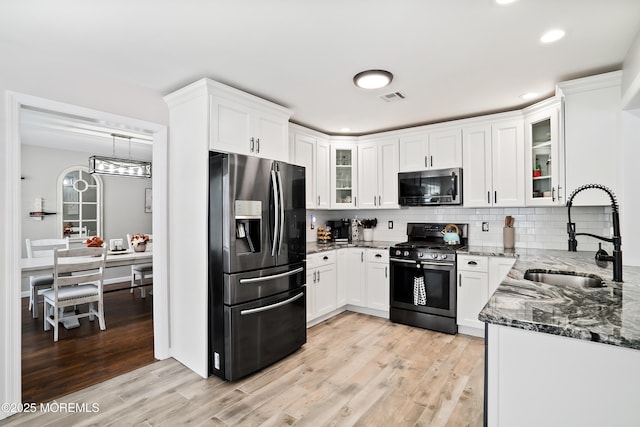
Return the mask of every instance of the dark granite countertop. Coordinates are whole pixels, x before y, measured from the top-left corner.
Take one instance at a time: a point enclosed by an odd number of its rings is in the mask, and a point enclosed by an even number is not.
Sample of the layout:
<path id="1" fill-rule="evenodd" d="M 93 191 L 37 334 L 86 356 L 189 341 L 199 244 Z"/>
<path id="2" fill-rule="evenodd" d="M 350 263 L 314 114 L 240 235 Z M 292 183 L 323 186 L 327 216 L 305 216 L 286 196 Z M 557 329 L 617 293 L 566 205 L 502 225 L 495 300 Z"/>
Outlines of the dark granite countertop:
<path id="1" fill-rule="evenodd" d="M 387 249 L 398 242 L 380 241 L 356 241 L 354 242 L 337 243 L 333 242 L 328 243 L 306 242 L 306 251 L 307 255 L 335 249 L 355 247 L 360 247 L 378 249 Z"/>
<path id="2" fill-rule="evenodd" d="M 480 313 L 478 318 L 483 322 L 596 342 L 640 350 L 640 267 L 623 266 L 623 283 L 613 282 L 611 263 L 605 270 L 595 265 L 594 252 L 572 252 L 557 250 L 530 250 L 516 250 L 518 258 L 514 266 Z M 560 286 L 525 280 L 524 275 L 527 269 L 544 269 L 556 271 L 567 271 L 599 275 L 607 285 L 601 288 L 584 288 L 576 286 Z"/>
<path id="3" fill-rule="evenodd" d="M 517 257 L 522 250 L 518 249 L 504 249 L 503 247 L 491 246 L 477 246 L 469 245 L 471 246 L 466 246 L 456 251 L 457 254 L 470 255 L 488 256 L 511 257 Z"/>

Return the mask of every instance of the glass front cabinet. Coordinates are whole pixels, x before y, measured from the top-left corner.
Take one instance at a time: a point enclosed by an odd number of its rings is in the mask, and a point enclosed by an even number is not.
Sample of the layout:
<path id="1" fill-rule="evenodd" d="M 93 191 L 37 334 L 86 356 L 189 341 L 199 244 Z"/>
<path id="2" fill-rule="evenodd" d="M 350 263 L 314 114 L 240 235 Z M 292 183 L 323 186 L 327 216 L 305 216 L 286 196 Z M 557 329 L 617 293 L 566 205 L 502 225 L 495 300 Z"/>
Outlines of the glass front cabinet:
<path id="1" fill-rule="evenodd" d="M 337 209 L 348 208 L 355 208 L 357 200 L 357 144 L 335 143 L 331 142 L 331 208 Z"/>
<path id="2" fill-rule="evenodd" d="M 526 164 L 525 173 L 527 177 L 526 200 L 526 206 L 546 206 L 563 205 L 565 201 L 563 171 L 564 158 L 561 158 L 559 125 L 560 103 L 555 98 L 540 103 L 528 108 L 525 112 L 525 118 Z"/>

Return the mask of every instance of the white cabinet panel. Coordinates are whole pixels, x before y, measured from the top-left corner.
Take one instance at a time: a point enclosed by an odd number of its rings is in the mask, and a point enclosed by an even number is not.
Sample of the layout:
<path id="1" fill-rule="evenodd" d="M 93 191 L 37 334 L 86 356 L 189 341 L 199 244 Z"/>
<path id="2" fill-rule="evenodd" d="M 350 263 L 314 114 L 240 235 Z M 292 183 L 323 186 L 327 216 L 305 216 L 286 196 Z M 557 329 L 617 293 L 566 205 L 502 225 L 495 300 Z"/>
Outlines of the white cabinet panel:
<path id="1" fill-rule="evenodd" d="M 212 98 L 211 111 L 211 149 L 225 152 L 229 152 L 249 155 L 251 148 L 251 139 L 253 132 L 253 124 L 252 115 L 245 105 L 235 101 L 219 96 L 214 95 Z"/>
<path id="2" fill-rule="evenodd" d="M 425 131 L 421 133 L 407 135 L 400 137 L 399 146 L 399 171 L 403 172 L 460 167 L 462 166 L 462 133 L 460 128 L 447 129 L 434 131 Z"/>
<path id="3" fill-rule="evenodd" d="M 487 207 L 491 206 L 510 207 L 524 206 L 525 202 L 524 191 L 524 141 L 523 120 L 519 119 L 492 122 L 463 129 L 463 150 L 464 154 L 463 169 L 463 195 L 465 207 Z"/>
<path id="4" fill-rule="evenodd" d="M 348 282 L 349 278 L 347 274 L 349 267 L 349 263 L 348 248 L 336 250 L 337 284 L 336 304 L 338 308 L 345 306 L 347 303 L 347 291 L 349 284 Z"/>
<path id="5" fill-rule="evenodd" d="M 478 315 L 488 300 L 488 275 L 486 272 L 470 271 L 459 271 L 458 276 L 457 303 L 457 324 L 460 325 L 480 329 L 484 329 L 484 323 L 478 320 Z"/>
<path id="6" fill-rule="evenodd" d="M 346 272 L 347 282 L 347 303 L 353 305 L 364 307 L 366 306 L 365 277 L 365 249 L 361 248 L 349 248 L 347 251 L 347 256 L 348 262 Z M 344 274 L 342 271 L 340 274 Z"/>
<path id="7" fill-rule="evenodd" d="M 367 249 L 366 254 L 366 306 L 372 309 L 389 312 L 389 295 L 390 291 L 389 284 L 389 255 L 388 250 Z"/>
<path id="8" fill-rule="evenodd" d="M 492 166 L 491 151 L 491 127 L 488 123 L 487 125 L 465 128 L 463 132 L 463 203 L 465 207 L 484 207 L 491 206 L 491 200 L 492 181 L 491 170 Z"/>
<path id="9" fill-rule="evenodd" d="M 331 151 L 329 142 L 326 140 L 318 139 L 316 142 L 316 165 L 315 172 L 316 192 L 315 196 L 317 201 L 317 208 L 322 209 L 329 209 L 331 206 L 331 165 L 330 161 L 331 157 Z"/>
<path id="10" fill-rule="evenodd" d="M 271 115 L 261 112 L 255 113 L 255 124 L 254 149 L 253 154 L 266 158 L 284 161 L 288 161 L 288 121 L 283 121 L 281 117 Z"/>
<path id="11" fill-rule="evenodd" d="M 489 294 L 489 298 L 494 293 L 497 288 L 504 279 L 513 266 L 517 258 L 505 257 L 489 257 L 489 286 L 488 290 Z"/>
<path id="12" fill-rule="evenodd" d="M 440 169 L 462 167 L 462 134 L 461 129 L 453 129 L 449 130 L 429 133 L 429 167 L 433 169 Z"/>
<path id="13" fill-rule="evenodd" d="M 299 133 L 295 133 L 294 138 L 294 157 L 293 162 L 298 165 L 305 167 L 305 194 L 306 198 L 305 205 L 307 209 L 316 209 L 316 139 L 307 135 Z"/>
<path id="14" fill-rule="evenodd" d="M 322 265 L 316 269 L 317 275 L 317 280 L 315 290 L 315 316 L 318 317 L 329 313 L 336 309 L 336 268 L 335 264 L 331 264 L 327 265 Z"/>
<path id="15" fill-rule="evenodd" d="M 564 139 L 566 158 L 565 166 L 566 180 L 566 196 L 584 184 L 597 183 L 608 187 L 618 195 L 621 194 L 620 179 L 618 173 L 620 169 L 620 154 L 621 93 L 619 73 L 608 73 L 602 75 L 559 84 L 564 94 L 563 102 L 564 116 Z M 577 206 L 610 206 L 610 200 L 604 191 L 583 191 L 574 199 L 573 204 Z"/>
<path id="16" fill-rule="evenodd" d="M 374 142 L 369 143 L 362 143 L 358 144 L 358 194 L 359 198 L 358 207 L 365 209 L 378 208 L 378 198 L 379 194 L 378 187 L 378 145 Z"/>
<path id="17" fill-rule="evenodd" d="M 399 151 L 398 141 L 395 139 L 380 142 L 378 149 L 378 177 L 379 199 L 378 208 L 398 208 L 398 168 L 399 163 L 398 159 Z"/>
<path id="18" fill-rule="evenodd" d="M 492 175 L 494 206 L 524 206 L 524 149 L 523 126 L 522 119 L 513 121 L 496 123 L 492 127 Z"/>

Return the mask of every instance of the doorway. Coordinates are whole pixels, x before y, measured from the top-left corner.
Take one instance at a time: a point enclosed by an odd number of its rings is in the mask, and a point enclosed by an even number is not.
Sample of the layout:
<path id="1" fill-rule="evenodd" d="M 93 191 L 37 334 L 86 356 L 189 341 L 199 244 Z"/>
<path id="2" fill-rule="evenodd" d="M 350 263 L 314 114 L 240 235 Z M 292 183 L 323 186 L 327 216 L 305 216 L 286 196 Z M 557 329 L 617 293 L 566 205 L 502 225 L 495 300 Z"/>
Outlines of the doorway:
<path id="1" fill-rule="evenodd" d="M 25 108 L 48 111 L 65 116 L 95 124 L 106 123 L 115 129 L 132 130 L 148 133 L 153 140 L 153 161 L 154 165 L 153 186 L 153 229 L 154 241 L 153 262 L 157 267 L 154 271 L 153 320 L 153 334 L 154 358 L 159 359 L 167 358 L 169 353 L 168 338 L 168 299 L 166 247 L 167 225 L 167 201 L 166 197 L 167 179 L 167 135 L 166 126 L 112 114 L 16 93 L 9 93 L 8 114 L 8 155 L 6 172 L 7 182 L 7 200 L 5 230 L 7 230 L 7 241 L 11 243 L 11 249 L 7 252 L 8 278 L 7 283 L 20 283 L 20 260 L 24 243 L 21 236 L 21 182 L 20 178 L 21 144 L 20 119 Z M 5 310 L 7 322 L 6 326 L 7 336 L 5 350 L 7 363 L 6 392 L 7 401 L 21 401 L 21 357 L 22 311 L 21 290 L 17 285 L 6 289 Z"/>

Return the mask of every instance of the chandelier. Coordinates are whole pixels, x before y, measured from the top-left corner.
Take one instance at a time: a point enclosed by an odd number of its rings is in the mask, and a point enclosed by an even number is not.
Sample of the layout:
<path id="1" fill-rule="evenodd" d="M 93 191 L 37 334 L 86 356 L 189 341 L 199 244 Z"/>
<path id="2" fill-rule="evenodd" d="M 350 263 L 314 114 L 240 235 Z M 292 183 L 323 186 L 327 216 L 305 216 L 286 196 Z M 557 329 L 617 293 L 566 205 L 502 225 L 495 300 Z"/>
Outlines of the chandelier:
<path id="1" fill-rule="evenodd" d="M 113 147 L 112 152 L 114 157 L 98 156 L 96 155 L 89 157 L 89 174 L 97 174 L 121 176 L 141 178 L 151 178 L 151 162 L 142 161 L 131 159 L 131 137 L 112 133 L 113 143 Z M 125 159 L 115 157 L 115 142 L 116 137 L 129 140 L 129 158 Z"/>

